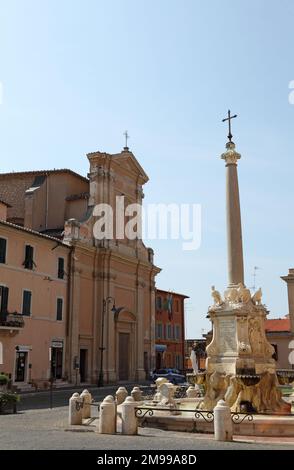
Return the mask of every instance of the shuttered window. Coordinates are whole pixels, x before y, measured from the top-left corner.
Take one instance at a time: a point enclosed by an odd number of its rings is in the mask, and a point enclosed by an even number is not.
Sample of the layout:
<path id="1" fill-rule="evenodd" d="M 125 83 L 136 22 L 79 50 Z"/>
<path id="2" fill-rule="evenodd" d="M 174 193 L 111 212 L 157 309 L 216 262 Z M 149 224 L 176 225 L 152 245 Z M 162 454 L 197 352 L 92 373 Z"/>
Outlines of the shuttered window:
<path id="1" fill-rule="evenodd" d="M 157 310 L 162 310 L 162 297 L 158 296 L 156 298 L 156 306 Z"/>
<path id="2" fill-rule="evenodd" d="M 7 243 L 6 239 L 2 238 L 0 238 L 0 263 L 6 263 L 6 247 Z"/>
<path id="3" fill-rule="evenodd" d="M 61 298 L 57 298 L 57 311 L 56 320 L 58 321 L 62 321 L 63 313 L 63 299 Z"/>
<path id="4" fill-rule="evenodd" d="M 7 313 L 8 309 L 8 304 L 9 288 L 2 286 L 0 286 L 0 312 L 3 313 Z"/>
<path id="5" fill-rule="evenodd" d="M 33 259 L 34 255 L 34 249 L 32 246 L 28 245 L 26 245 L 25 248 L 25 259 L 23 264 L 26 270 L 27 269 L 32 270 L 35 264 Z"/>
<path id="6" fill-rule="evenodd" d="M 24 292 L 23 290 L 23 299 L 22 314 L 28 316 L 32 315 L 31 314 L 31 305 L 32 293 L 29 291 L 25 290 Z"/>
<path id="7" fill-rule="evenodd" d="M 58 258 L 58 278 L 60 279 L 64 279 L 64 258 Z"/>

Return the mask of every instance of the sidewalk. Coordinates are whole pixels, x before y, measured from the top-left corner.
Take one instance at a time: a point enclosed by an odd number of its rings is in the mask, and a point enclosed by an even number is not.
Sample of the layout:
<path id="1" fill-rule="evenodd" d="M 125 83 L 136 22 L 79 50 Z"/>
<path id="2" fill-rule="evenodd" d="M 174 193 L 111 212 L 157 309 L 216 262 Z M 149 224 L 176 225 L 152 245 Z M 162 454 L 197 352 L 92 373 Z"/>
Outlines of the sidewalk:
<path id="1" fill-rule="evenodd" d="M 149 386 L 153 383 L 149 381 L 143 381 L 141 382 L 120 382 L 106 385 L 102 387 L 98 387 L 97 384 L 86 383 L 78 384 L 80 385 L 70 384 L 57 386 L 53 384 L 52 391 L 55 393 L 65 391 L 71 391 L 75 392 L 80 390 L 81 392 L 85 389 L 93 390 L 94 389 L 107 392 L 108 390 L 113 392 L 113 389 L 117 389 L 119 387 L 133 388 L 135 386 Z M 46 389 L 20 392 L 17 392 L 21 397 L 34 396 L 39 394 L 50 393 L 51 391 L 50 387 Z"/>

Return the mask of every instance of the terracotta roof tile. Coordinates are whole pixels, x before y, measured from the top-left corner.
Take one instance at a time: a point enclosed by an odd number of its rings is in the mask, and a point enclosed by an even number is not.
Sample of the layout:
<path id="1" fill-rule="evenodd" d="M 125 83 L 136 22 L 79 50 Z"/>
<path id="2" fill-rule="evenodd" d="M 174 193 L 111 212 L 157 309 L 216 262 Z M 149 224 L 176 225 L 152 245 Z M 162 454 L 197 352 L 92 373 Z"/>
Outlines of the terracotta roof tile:
<path id="1" fill-rule="evenodd" d="M 8 208 L 12 206 L 10 205 L 4 201 L 0 199 L 0 203 L 7 206 Z"/>
<path id="2" fill-rule="evenodd" d="M 85 177 L 69 169 L 63 169 L 46 170 L 26 171 L 15 172 L 5 173 L 0 173 L 0 178 L 11 176 L 15 176 L 30 175 L 34 176 L 35 175 L 46 175 L 53 174 L 68 173 L 80 178 L 88 182 L 89 180 Z"/>
<path id="3" fill-rule="evenodd" d="M 290 319 L 288 318 L 283 318 L 281 319 L 267 319 L 265 322 L 265 330 L 268 332 L 283 332 L 290 331 Z"/>
<path id="4" fill-rule="evenodd" d="M 33 235 L 47 239 L 55 242 L 68 248 L 70 248 L 70 246 L 66 243 L 65 243 L 61 240 L 52 236 L 46 235 L 28 228 L 17 225 L 10 222 L 4 221 L 5 220 L 0 220 L 0 225 L 8 226 L 9 227 L 22 231 L 29 233 Z"/>

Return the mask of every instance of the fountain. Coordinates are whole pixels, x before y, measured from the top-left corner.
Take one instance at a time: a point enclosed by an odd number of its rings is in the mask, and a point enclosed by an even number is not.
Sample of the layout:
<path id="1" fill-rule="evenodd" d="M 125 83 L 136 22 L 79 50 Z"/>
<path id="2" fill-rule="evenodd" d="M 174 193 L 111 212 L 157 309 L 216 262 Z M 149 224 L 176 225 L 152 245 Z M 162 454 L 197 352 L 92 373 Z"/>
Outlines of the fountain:
<path id="1" fill-rule="evenodd" d="M 177 430 L 196 430 L 202 432 L 211 432 L 211 421 L 212 411 L 221 399 L 230 407 L 236 433 L 250 435 L 283 435 L 294 436 L 294 417 L 291 413 L 291 404 L 283 400 L 276 371 L 276 364 L 273 358 L 274 349 L 266 338 L 264 323 L 269 312 L 262 302 L 262 292 L 260 288 L 252 294 L 244 283 L 242 235 L 237 166 L 237 162 L 242 156 L 236 152 L 230 129 L 226 146 L 226 150 L 221 157 L 226 162 L 228 263 L 228 286 L 223 295 L 212 286 L 213 305 L 209 307 L 208 316 L 212 323 L 212 339 L 206 350 L 207 355 L 205 372 L 199 372 L 195 364 L 193 374 L 187 374 L 187 380 L 194 385 L 203 385 L 205 392 L 203 398 L 184 398 L 172 401 L 180 414 L 171 416 L 163 410 L 156 412 L 156 404 L 146 420 L 156 426 Z M 145 407 L 152 406 L 146 402 Z M 231 118 L 229 113 L 229 123 Z"/>

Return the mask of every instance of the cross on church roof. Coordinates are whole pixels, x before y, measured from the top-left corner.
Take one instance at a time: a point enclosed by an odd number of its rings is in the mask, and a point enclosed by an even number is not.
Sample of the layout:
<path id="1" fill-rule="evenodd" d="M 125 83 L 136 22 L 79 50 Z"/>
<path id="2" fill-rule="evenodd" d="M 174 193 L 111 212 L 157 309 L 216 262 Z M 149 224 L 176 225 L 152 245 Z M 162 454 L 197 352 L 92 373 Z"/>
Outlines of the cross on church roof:
<path id="1" fill-rule="evenodd" d="M 127 130 L 124 132 L 124 134 L 126 143 L 125 144 L 124 150 L 129 150 L 128 144 L 128 140 L 130 137 Z"/>
<path id="2" fill-rule="evenodd" d="M 229 131 L 228 136 L 229 142 L 232 142 L 232 138 L 233 136 L 231 132 L 231 119 L 235 118 L 237 117 L 236 113 L 234 116 L 231 116 L 231 113 L 229 109 L 228 112 L 228 117 L 223 119 L 222 122 L 228 121 L 229 127 Z"/>

